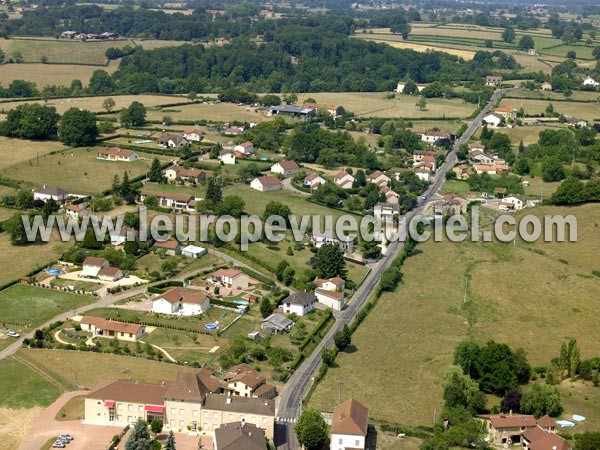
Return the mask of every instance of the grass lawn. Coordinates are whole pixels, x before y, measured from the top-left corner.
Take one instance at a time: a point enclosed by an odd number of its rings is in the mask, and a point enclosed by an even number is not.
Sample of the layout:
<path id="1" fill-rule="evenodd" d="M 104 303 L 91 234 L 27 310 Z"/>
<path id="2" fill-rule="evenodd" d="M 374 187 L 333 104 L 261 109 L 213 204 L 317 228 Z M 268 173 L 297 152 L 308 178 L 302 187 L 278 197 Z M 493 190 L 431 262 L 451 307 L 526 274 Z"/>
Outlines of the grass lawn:
<path id="1" fill-rule="evenodd" d="M 538 99 L 551 101 L 553 99 L 564 100 L 587 101 L 596 101 L 600 96 L 600 92 L 590 91 L 573 91 L 571 96 L 567 98 L 561 92 L 543 91 L 531 91 L 523 89 L 518 89 L 520 90 L 509 91 L 503 96 L 507 98 L 517 98 Z"/>
<path id="2" fill-rule="evenodd" d="M 400 117 L 411 118 L 428 118 L 451 117 L 466 118 L 472 114 L 476 106 L 465 102 L 461 99 L 427 99 L 427 108 L 422 112 L 415 104 L 419 98 L 414 96 L 398 95 L 392 99 L 386 99 L 386 92 L 353 92 L 351 93 L 307 93 L 298 95 L 299 103 L 310 97 L 314 98 L 318 102 L 339 105 L 361 117 L 385 117 L 396 118 Z"/>
<path id="3" fill-rule="evenodd" d="M 0 379 L 0 405 L 7 407 L 16 409 L 21 408 L 30 408 L 37 405 L 43 406 L 47 406 L 55 400 L 61 393 L 59 389 L 35 372 L 29 367 L 11 357 L 0 361 L 0 371 L 3 375 Z"/>
<path id="4" fill-rule="evenodd" d="M 514 348 L 523 347 L 532 366 L 545 365 L 558 354 L 561 342 L 569 337 L 577 338 L 584 358 L 596 357 L 598 345 L 596 330 L 598 326 L 595 301 L 600 295 L 600 285 L 591 273 L 598 264 L 600 210 L 592 204 L 573 208 L 542 207 L 521 213 L 550 214 L 574 214 L 578 219 L 578 243 L 544 243 L 526 244 L 517 240 L 516 245 L 493 243 L 486 244 L 465 242 L 460 244 L 428 242 L 419 246 L 419 252 L 408 259 L 403 268 L 403 282 L 395 293 L 385 294 L 352 338 L 357 351 L 340 354 L 336 362 L 339 366 L 330 370 L 309 400 L 312 405 L 331 412 L 337 398 L 336 380 L 344 380 L 343 398 L 352 397 L 370 406 L 372 418 L 394 421 L 407 425 L 426 425 L 431 423 L 434 408 L 442 406 L 440 383 L 444 369 L 452 362 L 452 354 L 457 343 L 470 336 L 481 343 L 493 338 Z M 574 393 L 566 403 L 571 414 L 586 410 L 586 405 L 594 405 L 591 401 L 579 400 Z M 587 415 L 589 429 L 600 430 L 600 420 L 596 409 Z M 470 276 L 467 304 L 463 302 L 466 275 Z M 391 377 L 399 381 L 393 390 L 383 388 Z M 432 282 L 423 282 L 426 273 Z"/>
<path id="5" fill-rule="evenodd" d="M 537 143 L 539 139 L 539 132 L 546 130 L 556 130 L 566 128 L 565 124 L 558 124 L 544 125 L 540 126 L 536 125 L 528 126 L 519 126 L 508 129 L 504 129 L 499 132 L 506 134 L 510 137 L 513 146 L 518 146 L 521 140 L 526 146 L 532 144 Z"/>
<path id="6" fill-rule="evenodd" d="M 17 209 L 16 209 L 4 207 L 0 207 L 0 221 L 6 220 L 7 219 L 18 213 L 22 213 L 25 212 Z M 5 194 L 1 193 L 0 192 L 0 196 Z M 14 192 L 16 191 L 12 191 L 11 194 Z"/>
<path id="7" fill-rule="evenodd" d="M 0 316 L 1 320 L 10 323 L 22 324 L 22 327 L 16 327 L 23 331 L 29 330 L 51 319 L 59 314 L 93 302 L 94 298 L 90 296 L 85 296 L 25 285 L 14 285 L 0 292 Z M 32 325 L 26 328 L 27 323 Z"/>
<path id="8" fill-rule="evenodd" d="M 470 192 L 470 188 L 467 181 L 459 180 L 448 180 L 444 182 L 440 193 L 447 193 L 464 194 Z"/>
<path id="9" fill-rule="evenodd" d="M 554 192 L 561 183 L 559 182 L 543 182 L 542 178 L 540 177 L 533 178 L 529 177 L 523 177 L 523 180 L 529 182 L 529 186 L 524 187 L 525 193 L 527 197 L 541 197 L 543 193 L 543 197 L 546 198 L 554 193 Z M 542 185 L 543 187 L 543 192 L 542 191 Z"/>
<path id="10" fill-rule="evenodd" d="M 2 263 L 2 270 L 0 274 L 0 285 L 15 280 L 38 267 L 56 260 L 69 247 L 69 243 L 60 242 L 54 234 L 51 243 L 37 245 L 25 246 L 15 246 L 11 244 L 9 238 L 5 232 L 0 235 L 0 260 Z"/>
<path id="11" fill-rule="evenodd" d="M 85 395 L 80 396 L 74 397 L 68 401 L 60 411 L 55 415 L 55 420 L 60 421 L 83 420 L 84 416 Z"/>
<path id="12" fill-rule="evenodd" d="M 111 187 L 115 174 L 122 178 L 124 172 L 128 171 L 130 179 L 143 174 L 150 168 L 151 160 L 139 160 L 133 162 L 111 161 L 104 161 L 96 159 L 98 148 L 92 147 L 67 150 L 56 154 L 43 156 L 37 159 L 19 163 L 0 171 L 1 176 L 18 180 L 25 180 L 38 185 L 46 184 L 59 186 L 66 189 L 71 193 L 84 194 L 94 194 Z M 76 176 L 65 177 L 65 173 L 76 174 Z"/>
<path id="13" fill-rule="evenodd" d="M 32 164 L 35 164 L 35 158 L 39 156 L 40 158 L 47 155 L 52 152 L 68 148 L 58 141 L 34 141 L 19 139 L 12 139 L 4 136 L 0 136 L 0 171 L 19 163 L 32 160 Z M 4 110 L 13 109 L 1 104 L 0 105 Z M 10 175 L 5 172 L 1 176 L 6 176 Z"/>
<path id="14" fill-rule="evenodd" d="M 238 106 L 232 103 L 216 103 L 210 102 L 208 103 L 196 103 L 188 105 L 161 108 L 159 107 L 148 110 L 147 115 L 147 120 L 162 120 L 164 116 L 168 116 L 177 121 L 181 120 L 190 121 L 194 121 L 207 120 L 219 122 L 239 121 L 244 122 L 258 119 L 266 121 L 274 119 L 260 112 L 256 112 L 255 108 L 246 105 L 242 106 Z"/>
<path id="15" fill-rule="evenodd" d="M 210 349 L 216 346 L 220 347 L 219 352 L 228 344 L 227 339 L 223 339 L 216 336 L 210 336 L 202 334 L 198 334 L 158 328 L 145 338 L 144 341 L 158 346 L 165 349 L 171 356 L 181 362 L 190 364 L 194 362 L 208 363 L 214 359 L 219 353 L 209 353 Z"/>
<path id="16" fill-rule="evenodd" d="M 179 272 L 183 271 L 187 272 L 208 268 L 214 263 L 221 263 L 220 259 L 211 254 L 204 254 L 200 259 L 195 259 L 181 256 L 179 257 L 168 256 L 163 259 L 157 253 L 149 253 L 139 258 L 136 267 L 136 273 L 145 276 L 155 271 L 160 272 L 162 264 L 168 259 L 177 258 L 179 262 Z"/>

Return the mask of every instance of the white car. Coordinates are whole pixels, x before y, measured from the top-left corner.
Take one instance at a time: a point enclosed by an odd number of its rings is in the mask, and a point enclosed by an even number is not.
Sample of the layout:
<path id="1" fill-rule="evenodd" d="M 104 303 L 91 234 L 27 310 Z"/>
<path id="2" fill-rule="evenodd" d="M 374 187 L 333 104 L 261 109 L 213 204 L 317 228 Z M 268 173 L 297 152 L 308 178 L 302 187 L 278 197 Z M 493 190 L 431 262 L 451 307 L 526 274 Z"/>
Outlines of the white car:
<path id="1" fill-rule="evenodd" d="M 20 336 L 20 334 L 16 332 L 12 331 L 8 331 L 7 336 L 10 337 L 15 338 L 19 338 Z"/>
<path id="2" fill-rule="evenodd" d="M 66 444 L 59 440 L 57 440 L 57 441 L 53 443 L 52 448 L 66 448 Z"/>

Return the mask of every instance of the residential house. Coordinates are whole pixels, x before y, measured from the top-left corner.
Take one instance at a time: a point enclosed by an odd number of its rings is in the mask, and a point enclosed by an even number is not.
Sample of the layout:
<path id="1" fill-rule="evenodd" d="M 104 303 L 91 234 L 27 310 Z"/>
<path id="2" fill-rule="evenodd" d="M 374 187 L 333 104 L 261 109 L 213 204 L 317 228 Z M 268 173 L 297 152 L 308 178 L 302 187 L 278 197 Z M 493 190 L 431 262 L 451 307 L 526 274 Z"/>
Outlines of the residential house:
<path id="1" fill-rule="evenodd" d="M 162 241 L 156 241 L 152 247 L 156 250 L 164 250 L 166 255 L 171 256 L 175 256 L 180 255 L 182 251 L 180 245 L 178 241 L 172 238 Z"/>
<path id="2" fill-rule="evenodd" d="M 477 141 L 468 144 L 468 151 L 469 155 L 474 152 L 481 152 L 481 153 L 485 152 L 485 148 L 484 144 L 479 141 Z"/>
<path id="3" fill-rule="evenodd" d="M 408 168 L 393 167 L 388 170 L 388 175 L 393 178 L 397 181 L 400 181 L 400 177 L 402 173 L 412 170 Z"/>
<path id="4" fill-rule="evenodd" d="M 243 133 L 245 130 L 245 128 L 243 127 L 237 127 L 233 126 L 235 127 L 229 127 L 223 130 L 223 134 L 232 136 L 236 136 Z"/>
<path id="5" fill-rule="evenodd" d="M 316 190 L 319 186 L 326 183 L 326 180 L 322 178 L 319 174 L 313 172 L 309 174 L 305 177 L 303 181 L 303 185 L 308 187 L 312 190 Z"/>
<path id="6" fill-rule="evenodd" d="M 367 176 L 367 181 L 370 182 L 377 184 L 379 187 L 386 186 L 390 183 L 391 179 L 381 172 L 377 170 Z"/>
<path id="7" fill-rule="evenodd" d="M 255 150 L 253 143 L 249 141 L 247 141 L 237 145 L 233 148 L 234 152 L 237 152 L 244 155 L 249 156 L 254 154 Z"/>
<path id="8" fill-rule="evenodd" d="M 267 114 L 268 116 L 277 115 L 285 115 L 297 117 L 302 117 L 307 119 L 315 115 L 315 109 L 310 107 L 303 106 L 287 105 L 279 105 L 277 106 L 272 106 L 268 109 Z"/>
<path id="9" fill-rule="evenodd" d="M 284 176 L 288 176 L 296 174 L 300 171 L 300 167 L 298 165 L 295 161 L 281 161 L 274 164 L 270 169 L 272 173 L 280 174 Z"/>
<path id="10" fill-rule="evenodd" d="M 507 172 L 509 168 L 506 164 L 477 164 L 473 166 L 476 173 L 480 174 L 485 173 L 492 175 L 501 174 L 499 173 Z"/>
<path id="11" fill-rule="evenodd" d="M 87 278 L 97 278 L 98 274 L 101 269 L 110 265 L 108 260 L 103 258 L 93 257 L 87 257 L 83 262 L 82 277 Z"/>
<path id="12" fill-rule="evenodd" d="M 426 143 L 432 145 L 436 144 L 442 141 L 447 141 L 452 140 L 452 134 L 448 132 L 436 131 L 432 131 L 428 130 L 421 133 L 421 141 Z"/>
<path id="13" fill-rule="evenodd" d="M 294 322 L 286 317 L 278 313 L 274 313 L 269 316 L 262 321 L 261 325 L 261 329 L 267 333 L 272 334 L 280 334 L 289 332 L 292 327 L 294 326 Z"/>
<path id="14" fill-rule="evenodd" d="M 539 52 L 534 48 L 530 48 L 528 51 L 528 55 L 531 56 L 539 56 Z"/>
<path id="15" fill-rule="evenodd" d="M 501 116 L 506 120 L 504 121 L 514 121 L 517 117 L 517 112 L 514 108 L 508 107 L 499 107 L 493 109 L 493 113 L 497 114 Z"/>
<path id="16" fill-rule="evenodd" d="M 207 253 L 207 252 L 206 248 L 198 246 L 193 245 L 189 245 L 183 248 L 182 249 L 182 255 L 188 257 L 192 258 L 197 259 L 203 256 L 203 255 Z"/>
<path id="17" fill-rule="evenodd" d="M 570 125 L 574 126 L 576 128 L 586 128 L 588 127 L 588 123 L 586 120 L 573 117 L 566 117 L 566 122 Z"/>
<path id="18" fill-rule="evenodd" d="M 496 162 L 494 158 L 484 153 L 477 152 L 473 152 L 469 157 L 469 161 L 473 164 L 487 165 L 491 165 L 495 163 Z"/>
<path id="19" fill-rule="evenodd" d="M 225 423 L 229 423 L 243 420 L 247 423 L 251 423 L 262 429 L 266 437 L 272 440 L 274 433 L 275 401 L 270 399 L 236 396 L 230 396 L 214 394 L 208 394 L 206 397 L 202 406 L 202 431 L 213 431 Z"/>
<path id="20" fill-rule="evenodd" d="M 471 167 L 465 164 L 461 164 L 457 166 L 456 166 L 452 169 L 455 174 L 456 174 L 457 179 L 462 180 L 468 180 L 473 174 L 474 173 Z"/>
<path id="21" fill-rule="evenodd" d="M 187 194 L 158 191 L 156 191 L 145 188 L 141 190 L 140 199 L 143 203 L 147 197 L 156 197 L 158 201 L 158 206 L 165 208 L 170 208 L 178 212 L 195 212 L 195 208 L 196 198 Z"/>
<path id="22" fill-rule="evenodd" d="M 344 307 L 344 296 L 345 280 L 339 277 L 336 277 L 328 279 L 315 279 L 315 295 L 318 302 L 337 311 L 341 311 Z"/>
<path id="23" fill-rule="evenodd" d="M 349 189 L 353 187 L 353 185 L 355 178 L 350 174 L 345 171 L 340 171 L 335 174 L 334 175 L 334 183 L 344 189 Z"/>
<path id="24" fill-rule="evenodd" d="M 79 204 L 72 204 L 65 206 L 64 210 L 66 215 L 69 220 L 77 220 L 84 217 L 89 215 L 88 203 L 81 203 Z"/>
<path id="25" fill-rule="evenodd" d="M 338 114 L 337 115 L 338 107 L 332 104 L 316 103 L 305 102 L 304 101 L 303 106 L 312 108 L 316 110 L 322 109 L 326 110 L 333 119 L 337 118 Z"/>
<path id="26" fill-rule="evenodd" d="M 305 292 L 297 292 L 289 295 L 282 302 L 282 309 L 285 314 L 295 314 L 298 316 L 304 316 L 315 310 L 316 304 L 316 296 Z"/>
<path id="27" fill-rule="evenodd" d="M 487 125 L 492 127 L 493 128 L 497 128 L 504 122 L 504 118 L 500 115 L 496 113 L 490 113 L 486 115 L 485 115 L 482 120 Z"/>
<path id="28" fill-rule="evenodd" d="M 486 76 L 485 85 L 493 87 L 498 86 L 502 83 L 503 79 L 501 76 Z"/>
<path id="29" fill-rule="evenodd" d="M 374 219 L 384 222 L 390 220 L 392 220 L 394 216 L 398 216 L 400 213 L 400 206 L 397 204 L 381 203 L 377 203 L 374 208 Z"/>
<path id="30" fill-rule="evenodd" d="M 589 76 L 586 76 L 582 83 L 584 87 L 593 87 L 595 88 L 599 86 L 600 84 L 599 82 L 598 82 L 593 78 Z"/>
<path id="31" fill-rule="evenodd" d="M 514 414 L 511 413 L 507 414 L 501 414 L 478 416 L 486 422 L 486 428 L 488 433 L 490 445 L 513 445 L 522 443 L 521 434 L 530 429 L 537 427 L 537 421 L 533 415 Z"/>
<path id="32" fill-rule="evenodd" d="M 505 196 L 502 203 L 506 204 L 509 208 L 515 211 L 519 211 L 524 208 L 527 204 L 527 200 L 523 197 L 519 195 L 508 195 L 510 196 Z"/>
<path id="33" fill-rule="evenodd" d="M 116 161 L 131 162 L 137 160 L 139 156 L 136 152 L 132 151 L 133 150 L 122 149 L 118 147 L 106 147 L 98 151 L 98 159 L 106 160 L 111 161 Z"/>
<path id="34" fill-rule="evenodd" d="M 170 182 L 175 182 L 178 178 L 183 180 L 192 181 L 196 183 L 206 181 L 206 172 L 195 168 L 187 168 L 177 165 L 165 169 L 164 173 L 164 177 Z"/>
<path id="35" fill-rule="evenodd" d="M 68 192 L 60 187 L 47 185 L 44 185 L 40 187 L 33 190 L 34 200 L 40 200 L 45 202 L 52 199 L 57 203 L 61 204 L 65 202 L 68 198 Z"/>
<path id="36" fill-rule="evenodd" d="M 163 133 L 157 138 L 157 143 L 161 146 L 169 148 L 175 148 L 189 146 L 190 142 L 182 135 L 171 134 L 167 133 Z"/>
<path id="37" fill-rule="evenodd" d="M 320 248 L 323 244 L 334 244 L 338 245 L 341 251 L 345 253 L 353 253 L 354 249 L 354 242 L 352 238 L 347 236 L 337 236 L 334 232 L 327 230 L 323 232 L 319 230 L 313 230 L 311 237 L 311 241 L 316 248 Z"/>
<path id="38" fill-rule="evenodd" d="M 219 161 L 226 165 L 234 165 L 236 162 L 236 157 L 235 153 L 231 150 L 225 150 L 221 151 L 218 157 Z"/>
<path id="39" fill-rule="evenodd" d="M 245 273 L 235 269 L 220 269 L 216 271 L 211 274 L 212 280 L 219 283 L 223 286 L 231 289 L 235 291 L 246 289 L 252 285 L 250 277 Z"/>
<path id="40" fill-rule="evenodd" d="M 139 341 L 145 334 L 145 326 L 136 324 L 125 323 L 91 316 L 83 316 L 80 322 L 81 329 L 92 333 L 93 337 L 115 338 L 121 340 L 133 342 Z"/>
<path id="41" fill-rule="evenodd" d="M 258 398 L 271 399 L 277 397 L 277 392 L 275 386 L 267 384 L 264 376 L 243 362 L 231 368 L 222 376 L 227 385 L 227 389 L 235 395 L 246 397 L 254 397 Z"/>
<path id="42" fill-rule="evenodd" d="M 114 267 L 102 267 L 99 271 L 97 276 L 99 280 L 109 282 L 115 282 L 123 278 L 124 274 L 122 270 L 118 268 Z"/>
<path id="43" fill-rule="evenodd" d="M 258 177 L 253 180 L 250 184 L 251 188 L 259 191 L 264 192 L 272 191 L 281 189 L 281 182 L 276 176 L 270 175 L 268 176 Z"/>
<path id="44" fill-rule="evenodd" d="M 388 187 L 383 187 L 379 189 L 381 193 L 384 194 L 386 203 L 394 204 L 398 204 L 400 195 Z"/>
<path id="45" fill-rule="evenodd" d="M 552 84 L 546 81 L 541 84 L 540 89 L 544 91 L 552 91 L 553 87 Z"/>
<path id="46" fill-rule="evenodd" d="M 264 432 L 254 424 L 247 423 L 244 421 L 224 424 L 214 430 L 213 444 L 214 450 L 268 450 L 265 438 Z"/>
<path id="47" fill-rule="evenodd" d="M 420 163 L 413 167 L 416 176 L 421 180 L 429 182 L 433 176 L 432 166 L 428 163 Z"/>
<path id="48" fill-rule="evenodd" d="M 436 152 L 432 151 L 422 151 L 418 150 L 413 152 L 413 156 L 412 157 L 413 161 L 413 165 L 416 165 L 424 161 L 427 162 L 435 162 L 437 159 L 438 154 Z"/>
<path id="49" fill-rule="evenodd" d="M 199 142 L 202 140 L 203 132 L 196 128 L 190 128 L 183 131 L 183 137 L 189 142 Z"/>
<path id="50" fill-rule="evenodd" d="M 332 420 L 330 450 L 357 450 L 359 449 L 364 450 L 366 446 L 366 438 L 368 429 L 369 409 L 353 399 L 349 399 L 344 402 L 335 406 Z"/>
<path id="51" fill-rule="evenodd" d="M 78 34 L 80 34 L 76 31 L 65 31 L 61 33 L 61 37 L 66 38 L 72 39 Z"/>
<path id="52" fill-rule="evenodd" d="M 119 229 L 114 230 L 109 232 L 110 237 L 111 245 L 118 246 L 123 244 L 128 241 L 133 241 L 138 240 L 139 236 L 139 231 L 133 228 L 124 226 Z"/>
<path id="53" fill-rule="evenodd" d="M 174 287 L 162 294 L 159 294 L 152 302 L 152 312 L 162 314 L 189 316 L 202 314 L 210 308 L 210 301 L 207 295 L 201 291 L 193 291 L 187 290 L 182 287 Z"/>

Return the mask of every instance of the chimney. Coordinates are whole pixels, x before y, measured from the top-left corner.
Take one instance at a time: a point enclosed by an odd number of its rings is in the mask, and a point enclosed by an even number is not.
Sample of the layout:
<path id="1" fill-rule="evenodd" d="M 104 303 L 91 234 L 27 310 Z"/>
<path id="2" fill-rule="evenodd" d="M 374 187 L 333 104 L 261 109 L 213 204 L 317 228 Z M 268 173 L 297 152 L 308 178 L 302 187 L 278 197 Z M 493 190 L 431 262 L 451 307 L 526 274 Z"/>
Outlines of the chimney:
<path id="1" fill-rule="evenodd" d="M 512 408 L 509 412 L 509 416 L 512 416 L 513 413 Z"/>
<path id="2" fill-rule="evenodd" d="M 241 428 L 244 429 L 245 425 L 245 420 L 243 417 L 241 420 Z"/>
<path id="3" fill-rule="evenodd" d="M 231 404 L 232 402 L 231 392 L 228 392 L 226 402 L 226 404 Z"/>

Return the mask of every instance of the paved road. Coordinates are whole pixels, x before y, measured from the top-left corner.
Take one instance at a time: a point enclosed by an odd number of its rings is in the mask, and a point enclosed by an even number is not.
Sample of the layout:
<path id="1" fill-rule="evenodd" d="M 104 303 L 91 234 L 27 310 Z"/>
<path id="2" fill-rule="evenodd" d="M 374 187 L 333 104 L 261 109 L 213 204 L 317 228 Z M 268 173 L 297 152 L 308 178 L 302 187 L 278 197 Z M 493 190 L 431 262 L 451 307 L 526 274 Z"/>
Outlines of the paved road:
<path id="1" fill-rule="evenodd" d="M 296 194 L 298 194 L 302 196 L 307 196 L 311 195 L 310 193 L 302 191 L 293 186 L 292 181 L 292 177 L 288 177 L 283 180 L 281 184 L 282 184 L 282 188 L 285 190 L 288 190 Z"/>
<path id="2" fill-rule="evenodd" d="M 297 418 L 301 415 L 302 401 L 321 363 L 321 352 L 323 347 L 332 347 L 334 334 L 352 321 L 360 309 L 366 302 L 375 288 L 384 270 L 389 267 L 402 248 L 402 242 L 389 243 L 387 255 L 374 265 L 370 274 L 354 295 L 353 300 L 341 314 L 334 325 L 313 352 L 290 378 L 286 384 L 280 398 L 277 415 L 281 418 Z M 463 135 L 456 142 L 453 148 L 448 154 L 446 160 L 439 169 L 433 182 L 424 194 L 429 198 L 437 193 L 445 179 L 445 173 L 454 166 L 456 159 L 456 151 L 461 145 L 469 140 L 482 123 L 482 119 L 490 110 L 506 90 L 496 90 L 489 102 L 473 121 Z M 294 425 L 289 423 L 281 423 L 276 426 L 275 434 L 276 444 L 280 450 L 297 450 L 301 448 L 297 440 L 293 429 Z M 421 199 L 417 207 L 406 216 L 407 223 L 416 215 L 422 214 L 426 202 Z"/>

